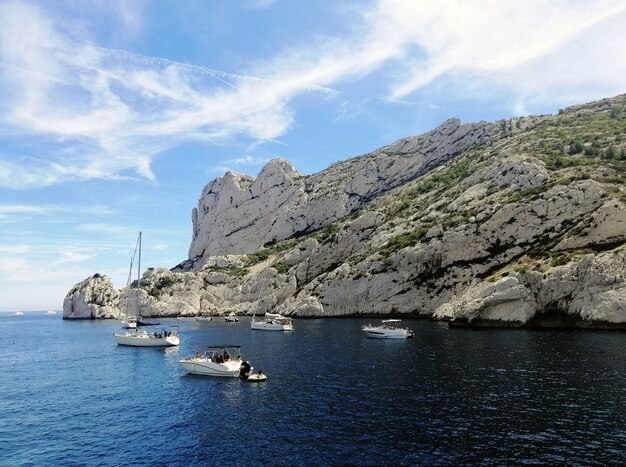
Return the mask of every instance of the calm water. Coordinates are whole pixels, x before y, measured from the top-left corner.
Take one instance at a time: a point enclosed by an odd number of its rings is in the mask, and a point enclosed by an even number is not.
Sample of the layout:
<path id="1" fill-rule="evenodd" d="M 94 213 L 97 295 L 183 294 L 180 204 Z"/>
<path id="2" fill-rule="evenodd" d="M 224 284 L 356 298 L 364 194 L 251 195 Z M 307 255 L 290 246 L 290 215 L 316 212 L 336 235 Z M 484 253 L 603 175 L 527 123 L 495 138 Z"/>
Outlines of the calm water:
<path id="1" fill-rule="evenodd" d="M 112 335 L 118 324 L 110 321 L 63 321 L 60 316 L 45 316 L 42 312 L 16 317 L 0 313 L 0 465 L 352 465 L 506 465 L 517 464 L 617 465 L 624 462 L 626 441 L 626 335 L 620 333 L 449 329 L 430 321 L 405 321 L 416 333 L 415 340 L 375 340 L 363 336 L 359 326 L 370 320 L 296 320 L 294 333 L 250 331 L 249 319 L 235 323 L 171 320 L 180 327 L 182 345 L 177 349 L 141 349 L 115 346 Z M 176 360 L 210 344 L 242 344 L 244 357 L 270 377 L 267 382 L 255 385 L 237 380 L 185 375 Z"/>

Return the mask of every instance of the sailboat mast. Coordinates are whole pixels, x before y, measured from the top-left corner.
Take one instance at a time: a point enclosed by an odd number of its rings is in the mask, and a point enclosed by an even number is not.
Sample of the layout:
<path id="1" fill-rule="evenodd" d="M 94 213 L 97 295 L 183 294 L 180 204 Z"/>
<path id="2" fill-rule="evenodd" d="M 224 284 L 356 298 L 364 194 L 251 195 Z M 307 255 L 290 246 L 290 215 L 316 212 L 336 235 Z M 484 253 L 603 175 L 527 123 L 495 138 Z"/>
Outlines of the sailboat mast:
<path id="1" fill-rule="evenodd" d="M 141 270 L 141 249 L 142 233 L 140 230 L 139 234 L 138 245 L 138 289 L 140 288 Z"/>

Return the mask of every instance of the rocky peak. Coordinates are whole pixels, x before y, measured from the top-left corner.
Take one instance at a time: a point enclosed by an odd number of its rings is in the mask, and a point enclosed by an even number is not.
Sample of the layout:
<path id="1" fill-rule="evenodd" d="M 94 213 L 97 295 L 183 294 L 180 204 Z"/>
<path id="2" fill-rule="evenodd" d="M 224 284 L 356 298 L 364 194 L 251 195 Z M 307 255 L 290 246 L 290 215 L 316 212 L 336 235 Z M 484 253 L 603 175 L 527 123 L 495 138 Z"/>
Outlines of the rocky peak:
<path id="1" fill-rule="evenodd" d="M 189 259 L 173 270 L 153 269 L 142 277 L 142 306 L 154 316 L 192 316 L 201 312 L 259 314 L 272 310 L 295 316 L 417 316 L 448 320 L 457 325 L 552 326 L 625 329 L 626 320 L 626 144 L 620 136 L 626 131 L 626 98 L 621 96 L 546 116 L 524 117 L 490 123 L 463 124 L 454 118 L 420 136 L 406 138 L 364 156 L 338 162 L 318 174 L 302 177 L 286 160 L 274 159 L 254 178 L 230 172 L 208 184 L 194 212 L 194 238 Z M 64 317 L 109 317 L 118 296 L 99 275 L 74 286 L 64 302 Z"/>
<path id="2" fill-rule="evenodd" d="M 256 179 L 229 173 L 208 184 L 192 214 L 194 232 L 189 254 L 190 264 L 195 269 L 202 266 L 205 258 L 215 255 L 251 253 L 262 246 L 316 230 L 366 206 L 376 197 L 443 164 L 470 146 L 486 142 L 496 126 L 484 122 L 463 124 L 457 119 L 450 119 L 433 130 L 418 137 L 406 138 L 372 153 L 337 163 L 315 175 L 304 177 L 287 161 L 279 158 L 273 159 L 263 168 Z"/>

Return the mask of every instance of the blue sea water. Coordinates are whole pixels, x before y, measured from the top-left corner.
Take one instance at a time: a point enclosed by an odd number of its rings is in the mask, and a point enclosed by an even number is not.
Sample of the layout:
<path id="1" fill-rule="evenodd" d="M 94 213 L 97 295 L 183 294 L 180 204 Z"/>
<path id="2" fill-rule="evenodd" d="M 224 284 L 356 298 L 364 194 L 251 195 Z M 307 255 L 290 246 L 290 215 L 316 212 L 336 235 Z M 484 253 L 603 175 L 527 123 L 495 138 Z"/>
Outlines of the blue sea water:
<path id="1" fill-rule="evenodd" d="M 411 340 L 378 340 L 365 337 L 359 327 L 370 320 L 350 319 L 296 320 L 294 333 L 250 331 L 248 318 L 237 323 L 170 320 L 163 323 L 180 325 L 181 347 L 168 349 L 132 348 L 114 345 L 112 334 L 119 326 L 114 321 L 69 321 L 37 311 L 20 316 L 0 315 L 0 466 L 146 465 L 155 466 L 236 465 L 619 465 L 626 459 L 626 335 L 618 333 L 556 331 L 451 329 L 429 321 L 405 320 L 416 333 Z M 244 358 L 268 375 L 266 383 L 252 384 L 238 380 L 186 375 L 177 360 L 211 344 L 242 344 Z"/>

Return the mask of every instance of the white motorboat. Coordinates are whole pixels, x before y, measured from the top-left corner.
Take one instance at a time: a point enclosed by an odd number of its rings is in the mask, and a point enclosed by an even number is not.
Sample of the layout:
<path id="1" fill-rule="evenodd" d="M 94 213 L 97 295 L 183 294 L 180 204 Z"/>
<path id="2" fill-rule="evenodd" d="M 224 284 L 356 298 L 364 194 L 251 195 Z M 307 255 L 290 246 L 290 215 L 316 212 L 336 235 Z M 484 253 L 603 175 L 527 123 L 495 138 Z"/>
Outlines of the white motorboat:
<path id="1" fill-rule="evenodd" d="M 413 331 L 407 328 L 400 327 L 401 320 L 397 319 L 390 319 L 382 321 L 381 325 L 376 326 L 369 324 L 362 326 L 362 330 L 370 337 L 377 338 L 409 338 L 413 337 Z"/>
<path id="2" fill-rule="evenodd" d="M 56 315 L 57 313 L 56 311 L 52 310 L 48 310 L 46 313 L 46 315 Z"/>
<path id="3" fill-rule="evenodd" d="M 226 322 L 238 322 L 238 319 L 234 312 L 231 312 L 224 318 Z"/>
<path id="4" fill-rule="evenodd" d="M 118 345 L 132 346 L 137 347 L 166 347 L 179 346 L 178 326 L 170 326 L 169 328 L 165 328 L 157 332 L 148 332 L 144 330 L 129 330 L 113 333 L 115 339 Z"/>
<path id="5" fill-rule="evenodd" d="M 267 376 L 261 372 L 257 372 L 257 373 L 250 374 L 246 377 L 241 376 L 241 380 L 242 379 L 249 382 L 263 382 L 267 380 Z"/>
<path id="6" fill-rule="evenodd" d="M 252 372 L 252 368 L 248 362 L 244 361 L 241 365 L 240 378 L 241 379 L 248 382 L 262 382 L 267 380 L 267 376 L 259 369 L 256 373 Z"/>
<path id="7" fill-rule="evenodd" d="M 215 346 L 209 346 L 204 353 L 197 352 L 194 356 L 181 359 L 179 363 L 188 373 L 200 375 L 223 377 L 238 377 L 245 373 L 245 368 L 249 371 L 251 367 L 249 363 L 242 360 L 241 355 L 241 347 L 237 345 L 219 345 Z"/>
<path id="8" fill-rule="evenodd" d="M 22 316 L 25 314 L 22 312 L 18 311 L 12 314 L 14 316 Z"/>
<path id="9" fill-rule="evenodd" d="M 195 319 L 197 321 L 212 321 L 212 317 L 207 315 L 198 315 L 200 316 L 196 316 Z"/>
<path id="10" fill-rule="evenodd" d="M 136 329 L 137 327 L 137 317 L 134 315 L 129 315 L 131 316 L 126 316 L 121 319 L 121 326 L 126 329 Z"/>
<path id="11" fill-rule="evenodd" d="M 262 320 L 257 320 L 254 314 L 251 323 L 251 330 L 289 331 L 294 331 L 293 323 L 292 319 L 279 314 L 275 314 L 267 313 Z"/>

